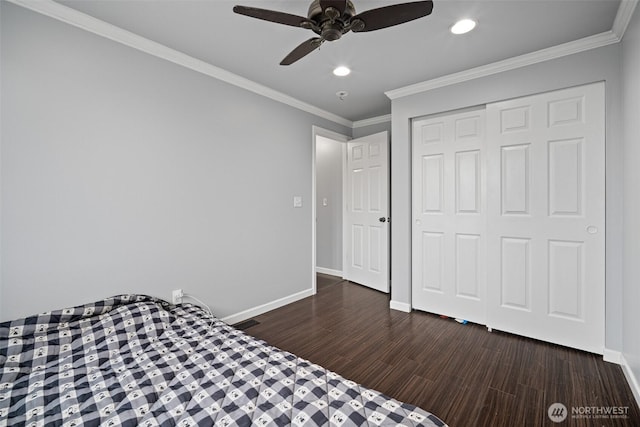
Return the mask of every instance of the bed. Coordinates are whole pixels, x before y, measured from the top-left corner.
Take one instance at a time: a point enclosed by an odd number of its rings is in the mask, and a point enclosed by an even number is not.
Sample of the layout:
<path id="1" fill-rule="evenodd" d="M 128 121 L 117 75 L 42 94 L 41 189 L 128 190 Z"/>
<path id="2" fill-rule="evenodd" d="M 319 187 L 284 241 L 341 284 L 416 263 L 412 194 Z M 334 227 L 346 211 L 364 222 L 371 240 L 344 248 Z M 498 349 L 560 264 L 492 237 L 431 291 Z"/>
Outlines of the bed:
<path id="1" fill-rule="evenodd" d="M 435 415 L 357 384 L 306 360 L 271 346 L 244 333 L 215 318 L 199 306 L 187 303 L 174 305 L 157 298 L 141 295 L 122 295 L 89 304 L 46 313 L 0 324 L 0 426 L 166 426 L 281 426 L 285 425 L 304 426 L 326 425 L 349 426 L 403 425 L 408 426 L 446 426 Z"/>

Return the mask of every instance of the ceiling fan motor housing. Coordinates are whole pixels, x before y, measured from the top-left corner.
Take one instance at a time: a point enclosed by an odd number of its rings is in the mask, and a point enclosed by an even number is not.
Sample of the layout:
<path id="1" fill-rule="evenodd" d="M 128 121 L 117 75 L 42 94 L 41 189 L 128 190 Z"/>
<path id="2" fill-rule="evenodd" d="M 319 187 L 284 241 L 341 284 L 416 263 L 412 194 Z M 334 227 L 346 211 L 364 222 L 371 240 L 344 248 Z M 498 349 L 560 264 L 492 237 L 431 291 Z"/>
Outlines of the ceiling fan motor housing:
<path id="1" fill-rule="evenodd" d="M 324 40 L 331 41 L 337 40 L 350 29 L 347 24 L 355 14 L 355 8 L 353 4 L 350 0 L 347 1 L 343 12 L 333 7 L 328 7 L 323 11 L 320 0 L 314 0 L 311 4 L 308 11 L 308 19 L 316 23 L 319 31 L 314 31 L 320 35 Z"/>
<path id="2" fill-rule="evenodd" d="M 327 23 L 322 26 L 322 30 L 321 35 L 323 39 L 329 41 L 333 41 L 337 40 L 342 36 L 343 32 L 343 26 L 336 23 Z"/>

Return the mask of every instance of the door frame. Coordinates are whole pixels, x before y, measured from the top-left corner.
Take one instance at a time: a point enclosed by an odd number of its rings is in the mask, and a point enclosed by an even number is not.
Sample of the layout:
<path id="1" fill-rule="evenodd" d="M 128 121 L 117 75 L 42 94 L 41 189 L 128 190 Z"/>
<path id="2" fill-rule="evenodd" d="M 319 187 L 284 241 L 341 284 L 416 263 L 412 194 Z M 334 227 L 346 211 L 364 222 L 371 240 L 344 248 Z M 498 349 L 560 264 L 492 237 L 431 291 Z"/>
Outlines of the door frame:
<path id="1" fill-rule="evenodd" d="M 311 207 L 312 237 L 311 277 L 311 282 L 312 294 L 317 294 L 316 263 L 317 241 L 316 232 L 317 206 L 316 199 L 317 195 L 316 182 L 316 151 L 317 145 L 316 140 L 318 136 L 328 138 L 343 143 L 342 167 L 343 173 L 342 185 L 343 187 L 343 200 L 341 204 L 344 205 L 344 199 L 345 181 L 344 177 L 346 166 L 346 142 L 353 138 L 346 135 L 314 125 L 312 127 L 312 159 L 311 163 L 312 184 Z M 344 249 L 344 219 L 343 222 L 343 228 L 342 232 L 343 238 L 343 247 Z M 344 209 L 342 209 L 343 213 L 343 220 L 344 218 Z M 344 252 L 343 250 L 343 264 L 344 262 Z"/>

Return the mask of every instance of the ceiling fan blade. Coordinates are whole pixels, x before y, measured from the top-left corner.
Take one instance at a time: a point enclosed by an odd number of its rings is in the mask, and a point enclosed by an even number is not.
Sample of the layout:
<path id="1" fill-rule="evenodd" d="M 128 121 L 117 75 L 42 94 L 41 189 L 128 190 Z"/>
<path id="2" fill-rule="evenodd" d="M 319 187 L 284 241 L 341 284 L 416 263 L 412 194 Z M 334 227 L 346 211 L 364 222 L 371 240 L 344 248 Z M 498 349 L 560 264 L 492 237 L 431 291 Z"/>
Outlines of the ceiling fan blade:
<path id="1" fill-rule="evenodd" d="M 300 27 L 303 22 L 307 22 L 308 18 L 290 14 L 271 10 L 242 6 L 234 6 L 233 9 L 235 13 L 259 19 L 277 23 L 296 27 Z"/>
<path id="2" fill-rule="evenodd" d="M 353 32 L 364 32 L 377 30 L 397 25 L 429 15 L 433 10 L 433 1 L 418 1 L 407 3 L 397 4 L 365 11 L 353 17 L 351 22 L 361 21 L 365 25 L 362 27 L 354 24 Z"/>
<path id="3" fill-rule="evenodd" d="M 298 46 L 285 57 L 280 63 L 280 65 L 289 65 L 297 61 L 308 54 L 320 47 L 320 46 L 324 40 L 319 37 L 314 37 L 302 43 Z"/>
<path id="4" fill-rule="evenodd" d="M 323 11 L 327 9 L 328 7 L 332 7 L 339 11 L 341 15 L 342 14 L 343 14 L 347 7 L 347 0 L 320 0 L 320 6 Z"/>

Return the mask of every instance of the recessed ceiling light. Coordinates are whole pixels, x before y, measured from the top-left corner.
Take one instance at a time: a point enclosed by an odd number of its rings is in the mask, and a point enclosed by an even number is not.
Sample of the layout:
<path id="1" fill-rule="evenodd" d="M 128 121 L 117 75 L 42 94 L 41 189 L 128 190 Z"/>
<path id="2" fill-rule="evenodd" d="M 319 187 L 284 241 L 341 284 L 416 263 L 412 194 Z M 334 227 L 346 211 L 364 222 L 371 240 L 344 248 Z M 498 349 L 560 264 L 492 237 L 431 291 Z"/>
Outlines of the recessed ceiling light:
<path id="1" fill-rule="evenodd" d="M 344 66 L 338 66 L 333 70 L 333 74 L 337 76 L 341 77 L 349 75 L 351 71 L 348 67 Z"/>
<path id="2" fill-rule="evenodd" d="M 455 23 L 450 29 L 452 33 L 457 35 L 466 33 L 474 29 L 477 23 L 471 19 L 462 19 Z"/>

